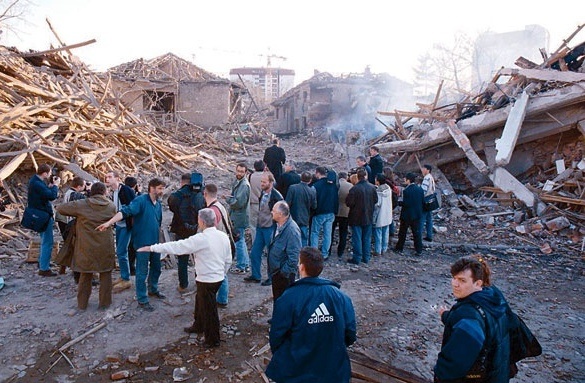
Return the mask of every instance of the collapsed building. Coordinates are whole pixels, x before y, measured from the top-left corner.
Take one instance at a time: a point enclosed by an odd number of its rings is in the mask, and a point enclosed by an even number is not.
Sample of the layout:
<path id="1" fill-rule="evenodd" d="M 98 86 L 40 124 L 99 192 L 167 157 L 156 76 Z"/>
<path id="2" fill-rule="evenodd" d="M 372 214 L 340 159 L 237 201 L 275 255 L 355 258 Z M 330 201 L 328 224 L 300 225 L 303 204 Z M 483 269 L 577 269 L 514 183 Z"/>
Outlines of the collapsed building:
<path id="1" fill-rule="evenodd" d="M 569 48 L 567 44 L 581 30 L 582 26 L 556 51 L 539 64 L 521 57 L 516 62 L 517 68 L 502 68 L 480 94 L 449 105 L 438 105 L 440 88 L 432 104 L 420 104 L 417 112 L 398 111 L 378 111 L 379 115 L 394 117 L 394 123 L 386 125 L 387 133 L 368 142 L 378 146 L 397 172 L 419 171 L 423 163 L 431 164 L 444 198 L 454 207 L 458 204 L 457 193 L 473 190 L 482 190 L 498 195 L 501 199 L 523 206 L 533 215 L 541 215 L 550 210 L 547 202 L 556 204 L 553 209 L 566 211 L 566 228 L 572 222 L 583 228 L 585 217 L 579 214 L 585 204 L 585 185 L 583 181 L 585 142 L 585 42 Z"/>
<path id="2" fill-rule="evenodd" d="M 365 73 L 336 77 L 324 72 L 317 74 L 293 88 L 271 104 L 274 109 L 274 119 L 270 130 L 276 134 L 286 134 L 303 132 L 312 133 L 319 129 L 327 131 L 332 137 L 335 142 L 346 143 L 346 132 L 361 133 L 365 139 L 368 135 L 375 135 L 376 124 L 371 117 L 380 108 L 396 107 L 412 104 L 413 90 L 411 85 L 387 74 L 372 74 L 367 68 Z"/>
<path id="3" fill-rule="evenodd" d="M 133 109 L 136 114 L 148 118 L 161 125 L 183 121 L 192 124 L 206 128 L 223 125 L 229 122 L 232 115 L 239 113 L 241 105 L 238 101 L 243 88 L 235 83 L 217 76 L 171 53 L 148 60 L 142 58 L 110 68 L 107 72 L 111 76 L 114 88 L 121 94 L 122 102 Z"/>

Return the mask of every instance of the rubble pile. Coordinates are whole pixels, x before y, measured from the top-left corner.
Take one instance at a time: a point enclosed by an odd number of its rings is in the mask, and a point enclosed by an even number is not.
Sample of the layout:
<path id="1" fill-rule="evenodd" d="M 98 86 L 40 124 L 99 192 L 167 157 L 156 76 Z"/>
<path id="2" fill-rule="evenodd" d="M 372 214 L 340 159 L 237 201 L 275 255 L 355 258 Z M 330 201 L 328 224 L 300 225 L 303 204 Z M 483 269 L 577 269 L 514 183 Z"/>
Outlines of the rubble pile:
<path id="1" fill-rule="evenodd" d="M 49 163 L 59 169 L 64 182 L 76 175 L 89 179 L 102 179 L 107 171 L 116 170 L 123 174 L 154 174 L 163 176 L 187 172 L 198 164 L 211 167 L 225 169 L 225 165 L 206 150 L 223 147 L 211 132 L 199 140 L 190 140 L 201 132 L 193 132 L 187 142 L 200 142 L 194 147 L 188 147 L 175 140 L 168 139 L 174 132 L 159 130 L 124 106 L 113 90 L 109 78 L 97 75 L 80 62 L 65 48 L 59 48 L 48 51 L 23 53 L 14 48 L 0 47 L 0 186 L 2 211 L 0 217 L 0 235 L 5 239 L 23 233 L 19 228 L 9 229 L 4 226 L 20 222 L 19 211 L 26 196 L 26 181 L 40 163 Z"/>
<path id="2" fill-rule="evenodd" d="M 585 25 L 581 25 L 555 52 L 548 56 L 543 52 L 543 62 L 538 64 L 521 57 L 516 62 L 517 68 L 501 68 L 481 93 L 475 96 L 466 95 L 458 104 L 439 105 L 441 85 L 432 104 L 420 104 L 417 112 L 391 111 L 378 111 L 380 115 L 394 117 L 394 123 L 386 125 L 388 133 L 369 141 L 370 145 L 376 144 L 391 163 L 396 172 L 418 171 L 423 164 L 428 163 L 434 166 L 433 175 L 448 207 L 465 211 L 464 216 L 482 216 L 488 226 L 501 221 L 506 222 L 523 241 L 538 247 L 546 254 L 565 245 L 582 252 L 585 246 L 585 216 L 582 212 L 585 205 L 583 175 L 585 168 L 585 42 L 570 48 L 568 43 Z M 482 207 L 462 200 L 462 196 L 478 190 L 482 199 L 488 191 L 492 203 Z"/>

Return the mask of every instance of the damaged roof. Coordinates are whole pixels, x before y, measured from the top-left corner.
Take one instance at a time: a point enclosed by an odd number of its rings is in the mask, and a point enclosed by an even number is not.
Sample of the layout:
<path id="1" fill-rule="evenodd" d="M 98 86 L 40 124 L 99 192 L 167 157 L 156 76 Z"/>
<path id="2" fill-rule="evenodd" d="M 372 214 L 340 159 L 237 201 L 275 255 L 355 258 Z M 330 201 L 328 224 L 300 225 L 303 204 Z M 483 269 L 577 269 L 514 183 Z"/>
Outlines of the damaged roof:
<path id="1" fill-rule="evenodd" d="M 133 80 L 184 81 L 223 81 L 228 82 L 228 80 L 222 78 L 197 66 L 190 62 L 179 57 L 172 53 L 168 53 L 149 60 L 141 58 L 108 69 L 108 73 L 115 78 L 128 81 Z"/>

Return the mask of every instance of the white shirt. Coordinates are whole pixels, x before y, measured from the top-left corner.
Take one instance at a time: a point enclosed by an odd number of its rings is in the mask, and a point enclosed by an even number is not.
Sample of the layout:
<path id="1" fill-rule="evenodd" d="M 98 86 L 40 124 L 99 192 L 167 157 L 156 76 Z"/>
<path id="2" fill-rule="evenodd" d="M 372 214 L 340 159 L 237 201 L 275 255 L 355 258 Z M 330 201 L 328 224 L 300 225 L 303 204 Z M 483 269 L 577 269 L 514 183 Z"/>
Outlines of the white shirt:
<path id="1" fill-rule="evenodd" d="M 231 247 L 227 234 L 218 230 L 214 227 L 210 227 L 201 232 L 182 240 L 171 242 L 151 245 L 151 251 L 168 254 L 195 254 L 195 259 L 196 281 L 210 283 L 222 281 L 232 262 Z"/>
<path id="2" fill-rule="evenodd" d="M 435 182 L 433 176 L 429 172 L 423 179 L 421 186 L 425 194 L 423 195 L 427 196 L 432 194 L 435 193 Z"/>

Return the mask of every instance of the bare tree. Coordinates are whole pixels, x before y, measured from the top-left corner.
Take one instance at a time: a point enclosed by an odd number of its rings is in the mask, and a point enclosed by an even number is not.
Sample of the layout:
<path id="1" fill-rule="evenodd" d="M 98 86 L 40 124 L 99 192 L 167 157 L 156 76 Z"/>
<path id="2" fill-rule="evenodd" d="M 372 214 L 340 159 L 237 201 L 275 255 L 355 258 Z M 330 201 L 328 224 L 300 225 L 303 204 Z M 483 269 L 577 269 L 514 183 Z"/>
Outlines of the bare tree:
<path id="1" fill-rule="evenodd" d="M 427 102 L 432 100 L 440 80 L 438 76 L 437 71 L 430 53 L 428 52 L 423 55 L 419 56 L 417 66 L 413 68 L 415 75 L 414 84 L 414 95 L 419 100 Z"/>
<path id="2" fill-rule="evenodd" d="M 25 17 L 31 4 L 28 0 L 0 0 L 0 33 L 4 33 L 5 31 L 9 31 L 17 35 L 20 33 L 17 27 L 18 23 L 25 21 Z"/>
<path id="3" fill-rule="evenodd" d="M 471 87 L 472 73 L 472 65 L 474 54 L 474 41 L 467 35 L 463 33 L 459 33 L 455 35 L 454 41 L 452 46 L 448 46 L 440 44 L 435 44 L 432 54 L 439 77 L 444 81 L 444 88 L 447 94 L 453 93 L 453 95 L 466 93 Z"/>

